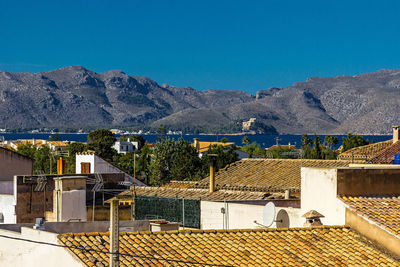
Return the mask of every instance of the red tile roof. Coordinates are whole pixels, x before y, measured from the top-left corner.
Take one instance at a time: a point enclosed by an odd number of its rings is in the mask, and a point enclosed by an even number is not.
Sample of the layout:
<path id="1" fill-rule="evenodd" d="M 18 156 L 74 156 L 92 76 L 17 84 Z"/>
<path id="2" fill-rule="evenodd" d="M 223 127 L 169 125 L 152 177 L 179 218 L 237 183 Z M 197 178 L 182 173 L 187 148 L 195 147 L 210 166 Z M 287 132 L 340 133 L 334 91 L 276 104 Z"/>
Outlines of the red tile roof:
<path id="1" fill-rule="evenodd" d="M 369 161 L 373 164 L 392 164 L 394 157 L 396 153 L 400 153 L 400 141 L 397 141 L 396 143 L 388 147 L 382 151 L 380 152 Z"/>

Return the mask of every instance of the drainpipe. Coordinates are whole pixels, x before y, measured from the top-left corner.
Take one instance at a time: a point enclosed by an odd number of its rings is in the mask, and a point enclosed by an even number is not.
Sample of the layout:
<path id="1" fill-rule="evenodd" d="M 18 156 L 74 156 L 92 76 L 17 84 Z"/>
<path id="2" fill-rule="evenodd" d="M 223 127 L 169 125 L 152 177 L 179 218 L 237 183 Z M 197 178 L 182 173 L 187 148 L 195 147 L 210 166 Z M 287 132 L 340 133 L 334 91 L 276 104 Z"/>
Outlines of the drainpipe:
<path id="1" fill-rule="evenodd" d="M 109 266 L 112 267 L 118 267 L 119 265 L 119 214 L 118 210 L 119 200 L 117 199 L 113 199 L 115 200 L 111 200 L 110 207 L 110 261 Z"/>
<path id="2" fill-rule="evenodd" d="M 209 154 L 208 156 L 210 160 L 210 175 L 209 188 L 209 192 L 212 193 L 215 191 L 215 171 L 216 159 L 217 155 L 215 154 Z"/>

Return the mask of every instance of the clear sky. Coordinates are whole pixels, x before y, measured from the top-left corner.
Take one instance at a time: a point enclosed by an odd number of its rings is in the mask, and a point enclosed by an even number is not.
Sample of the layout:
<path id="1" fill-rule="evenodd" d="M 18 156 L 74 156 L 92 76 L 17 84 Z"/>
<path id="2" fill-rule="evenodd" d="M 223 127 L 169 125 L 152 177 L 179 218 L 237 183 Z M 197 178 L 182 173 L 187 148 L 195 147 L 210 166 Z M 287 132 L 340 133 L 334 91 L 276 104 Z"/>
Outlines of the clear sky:
<path id="1" fill-rule="evenodd" d="M 273 87 L 284 87 L 312 76 L 322 76 L 351 75 L 383 69 L 400 68 L 400 1 L 298 1 L 272 0 L 256 1 L 192 0 L 172 1 L 131 0 L 97 1 L 81 0 L 19 1 L 0 0 L 0 70 L 19 72 L 25 71 L 40 72 L 71 65 L 81 65 L 98 73 L 113 69 L 120 69 L 128 74 L 146 76 L 158 82 L 179 86 L 190 86 L 197 89 L 232 89 L 243 90 L 254 94 L 258 90 Z"/>

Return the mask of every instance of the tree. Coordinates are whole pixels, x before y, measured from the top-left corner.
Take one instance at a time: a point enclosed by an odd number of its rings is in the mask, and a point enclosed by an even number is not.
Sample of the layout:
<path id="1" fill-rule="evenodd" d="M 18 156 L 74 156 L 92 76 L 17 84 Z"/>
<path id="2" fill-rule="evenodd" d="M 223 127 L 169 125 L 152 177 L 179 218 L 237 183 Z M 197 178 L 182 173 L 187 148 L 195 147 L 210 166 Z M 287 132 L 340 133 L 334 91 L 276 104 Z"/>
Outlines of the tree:
<path id="1" fill-rule="evenodd" d="M 302 143 L 301 147 L 303 156 L 301 157 L 306 158 L 310 158 L 311 156 L 311 147 L 313 142 L 312 139 L 309 138 L 307 134 L 304 134 L 301 139 Z"/>
<path id="2" fill-rule="evenodd" d="M 225 137 L 224 136 L 221 140 L 222 143 L 227 143 L 228 141 L 229 140 Z"/>
<path id="3" fill-rule="evenodd" d="M 202 176 L 203 178 L 208 176 L 209 174 L 210 158 L 207 156 L 210 154 L 215 154 L 217 155 L 216 162 L 216 171 L 217 171 L 222 168 L 223 168 L 227 165 L 238 160 L 239 158 L 238 154 L 236 153 L 236 149 L 237 149 L 235 145 L 231 145 L 227 147 L 225 145 L 225 147 L 221 145 L 212 145 L 208 150 L 206 153 L 204 153 L 201 159 L 202 163 Z"/>
<path id="4" fill-rule="evenodd" d="M 314 145 L 311 151 L 310 156 L 313 159 L 322 159 L 323 157 L 322 152 L 321 141 L 319 137 L 315 134 L 314 137 Z"/>
<path id="5" fill-rule="evenodd" d="M 113 161 L 113 157 L 117 155 L 117 154 L 116 150 L 112 148 L 113 145 L 116 141 L 116 139 L 112 132 L 106 129 L 97 129 L 99 130 L 92 131 L 88 136 L 88 148 L 94 150 L 98 156 L 108 161 Z"/>
<path id="6" fill-rule="evenodd" d="M 352 148 L 361 146 L 370 144 L 369 140 L 365 140 L 364 138 L 357 134 L 348 133 L 347 136 L 348 137 L 343 137 L 343 139 L 342 152 L 346 151 Z"/>
<path id="7" fill-rule="evenodd" d="M 250 141 L 251 142 L 249 137 L 248 136 L 244 136 L 244 138 L 242 140 L 242 144 L 248 145 L 249 143 L 250 145 Z"/>
<path id="8" fill-rule="evenodd" d="M 254 156 L 252 155 L 265 156 L 265 149 L 262 149 L 258 143 L 254 142 L 253 143 L 245 145 L 241 150 L 249 154 L 249 158 L 251 158 Z"/>
<path id="9" fill-rule="evenodd" d="M 196 180 L 200 178 L 201 164 L 200 158 L 199 158 L 195 148 L 188 142 L 181 138 L 177 141 L 170 139 L 162 139 L 156 143 L 153 153 L 154 155 L 150 164 L 150 178 L 149 183 L 153 185 L 161 185 L 170 181 L 171 180 Z"/>

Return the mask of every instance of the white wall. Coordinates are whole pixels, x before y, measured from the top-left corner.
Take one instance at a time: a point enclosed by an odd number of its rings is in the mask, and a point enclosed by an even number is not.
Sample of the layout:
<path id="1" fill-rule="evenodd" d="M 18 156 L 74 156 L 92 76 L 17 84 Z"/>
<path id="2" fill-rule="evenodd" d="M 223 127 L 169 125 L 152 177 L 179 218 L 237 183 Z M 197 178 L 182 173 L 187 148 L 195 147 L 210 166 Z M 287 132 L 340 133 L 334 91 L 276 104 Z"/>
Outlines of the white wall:
<path id="1" fill-rule="evenodd" d="M 2 237 L 0 237 L 0 266 L 9 267 L 26 267 L 24 266 L 36 267 L 51 266 L 64 267 L 84 266 L 81 262 L 77 260 L 64 248 L 47 245 L 43 245 L 24 241 L 14 240 Z M 58 244 L 57 239 L 57 234 L 37 230 L 29 228 L 21 227 L 21 233 L 4 230 L 0 230 L 0 235 L 5 235 L 10 237 L 14 237 L 50 243 L 54 244 Z"/>
<path id="2" fill-rule="evenodd" d="M 201 220 L 200 225 L 201 229 L 249 229 L 258 228 L 261 226 L 253 222 L 256 221 L 261 224 L 263 224 L 263 213 L 264 205 L 246 204 L 230 203 L 206 201 L 201 201 Z M 300 208 L 284 207 L 276 207 L 275 219 L 279 210 L 284 210 L 288 213 L 290 221 L 289 227 L 301 227 L 306 220 L 300 216 L 302 215 Z M 276 223 L 273 223 L 269 228 L 276 228 Z M 221 213 L 221 208 L 225 208 L 225 215 Z"/>
<path id="3" fill-rule="evenodd" d="M 263 205 L 257 205 L 243 204 L 231 203 L 217 202 L 205 201 L 201 201 L 201 229 L 239 229 L 258 228 L 258 225 L 254 223 L 254 220 L 261 221 L 262 223 Z M 221 213 L 221 208 L 225 208 L 225 215 Z"/>
<path id="4" fill-rule="evenodd" d="M 86 190 L 73 190 L 69 191 L 63 191 L 61 194 L 61 221 L 68 221 L 71 219 L 79 219 L 82 221 L 86 221 L 87 219 L 86 195 Z"/>
<path id="5" fill-rule="evenodd" d="M 93 173 L 124 173 L 123 171 L 116 167 L 99 157 L 93 154 L 87 155 L 83 154 L 76 154 L 76 174 L 81 174 L 81 163 L 86 162 L 86 163 L 90 163 L 90 172 Z M 133 181 L 133 177 L 125 172 L 125 181 Z M 145 184 L 140 181 L 136 179 L 136 180 L 135 184 L 139 186 L 145 186 Z"/>
<path id="6" fill-rule="evenodd" d="M 0 197 L 0 212 L 3 213 L 4 218 L 4 222 L 2 223 L 9 224 L 16 223 L 16 216 L 15 211 L 16 203 L 14 195 L 7 195 L 1 194 Z"/>
<path id="7" fill-rule="evenodd" d="M 344 203 L 337 198 L 337 169 L 321 168 L 301 168 L 301 209 L 303 214 L 311 210 L 315 210 L 326 217 L 320 219 L 324 225 L 345 225 L 345 208 Z"/>

